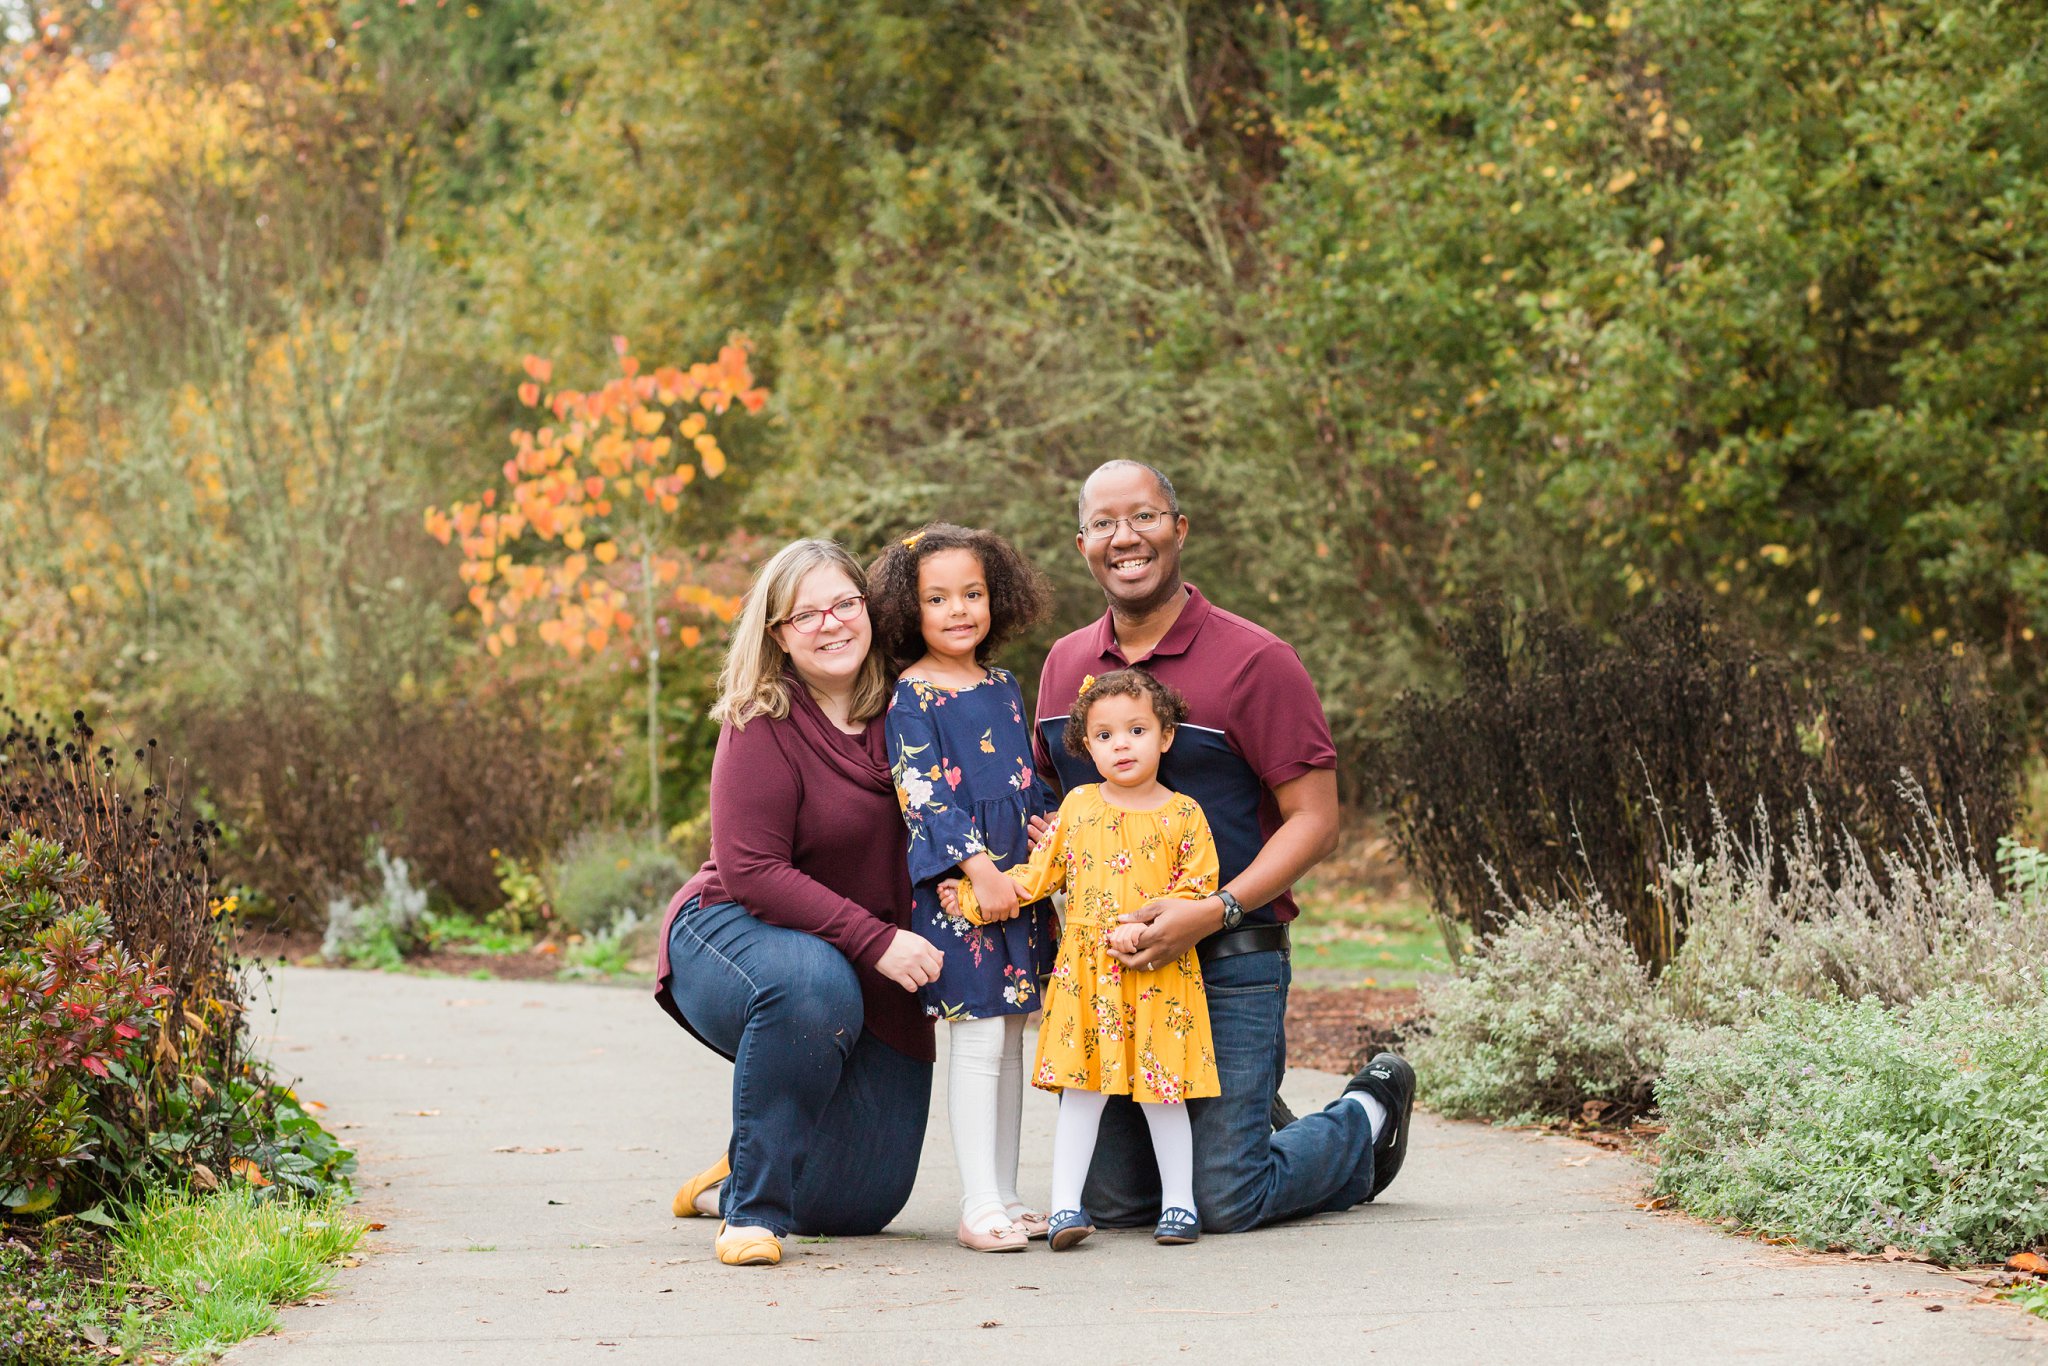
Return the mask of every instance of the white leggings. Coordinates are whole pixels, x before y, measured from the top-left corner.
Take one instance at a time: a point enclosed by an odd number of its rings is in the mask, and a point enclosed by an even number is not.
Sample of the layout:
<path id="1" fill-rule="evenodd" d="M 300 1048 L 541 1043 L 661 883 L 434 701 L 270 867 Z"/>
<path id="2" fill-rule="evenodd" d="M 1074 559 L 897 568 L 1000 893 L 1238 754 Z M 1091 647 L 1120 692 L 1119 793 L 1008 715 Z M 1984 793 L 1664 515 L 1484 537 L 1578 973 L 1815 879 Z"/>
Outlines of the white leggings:
<path id="1" fill-rule="evenodd" d="M 983 1232 L 1008 1221 L 1008 1210 L 1020 1204 L 1016 1190 L 1021 1127 L 1024 1015 L 1014 1014 L 990 1018 L 954 1021 L 950 1028 L 950 1058 L 948 1078 L 948 1112 L 962 1189 L 961 1218 Z"/>
<path id="2" fill-rule="evenodd" d="M 1108 1097 L 1104 1094 L 1069 1087 L 1062 1092 L 1055 1135 L 1052 1200 L 1053 1211 L 1078 1210 Z M 1162 1209 L 1180 1208 L 1195 1212 L 1191 1126 L 1186 1104 L 1138 1103 L 1148 1125 L 1161 1181 Z"/>

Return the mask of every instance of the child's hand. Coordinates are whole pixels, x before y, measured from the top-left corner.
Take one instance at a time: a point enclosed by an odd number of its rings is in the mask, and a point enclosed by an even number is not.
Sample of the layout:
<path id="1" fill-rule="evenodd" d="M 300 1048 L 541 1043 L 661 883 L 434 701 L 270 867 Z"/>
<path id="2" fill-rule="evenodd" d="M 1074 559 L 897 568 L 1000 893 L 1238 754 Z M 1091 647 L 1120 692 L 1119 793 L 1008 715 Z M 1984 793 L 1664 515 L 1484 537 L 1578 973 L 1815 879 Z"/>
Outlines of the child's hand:
<path id="1" fill-rule="evenodd" d="M 1049 842 L 1056 828 L 1057 822 L 1057 814 L 1050 818 L 1034 815 L 1028 818 L 1027 831 L 1031 849 L 1035 853 Z"/>
<path id="2" fill-rule="evenodd" d="M 1139 939 L 1145 927 L 1142 923 L 1120 923 L 1110 929 L 1108 935 L 1108 946 L 1114 952 L 1126 954 L 1135 953 L 1139 946 Z"/>
<path id="3" fill-rule="evenodd" d="M 938 892 L 943 908 L 949 916 L 958 917 L 960 913 L 958 890 L 960 879 L 948 879 L 938 883 Z"/>
<path id="4" fill-rule="evenodd" d="M 999 871 L 985 854 L 968 861 L 965 866 L 970 876 L 979 907 L 982 924 L 995 923 L 1015 918 L 1019 913 L 1021 888 L 1014 879 Z"/>

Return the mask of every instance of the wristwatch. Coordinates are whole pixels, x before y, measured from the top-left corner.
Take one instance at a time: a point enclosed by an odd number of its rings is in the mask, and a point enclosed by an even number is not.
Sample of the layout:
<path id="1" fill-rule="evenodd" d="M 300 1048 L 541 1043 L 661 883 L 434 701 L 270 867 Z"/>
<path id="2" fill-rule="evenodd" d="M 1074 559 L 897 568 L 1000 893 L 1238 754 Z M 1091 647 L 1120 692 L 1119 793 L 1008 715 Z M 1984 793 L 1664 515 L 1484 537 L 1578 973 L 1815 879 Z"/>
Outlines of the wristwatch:
<path id="1" fill-rule="evenodd" d="M 1229 890 L 1219 890 L 1216 895 L 1223 904 L 1223 911 L 1221 929 L 1227 931 L 1236 929 L 1243 921 L 1246 912 L 1239 900 Z"/>

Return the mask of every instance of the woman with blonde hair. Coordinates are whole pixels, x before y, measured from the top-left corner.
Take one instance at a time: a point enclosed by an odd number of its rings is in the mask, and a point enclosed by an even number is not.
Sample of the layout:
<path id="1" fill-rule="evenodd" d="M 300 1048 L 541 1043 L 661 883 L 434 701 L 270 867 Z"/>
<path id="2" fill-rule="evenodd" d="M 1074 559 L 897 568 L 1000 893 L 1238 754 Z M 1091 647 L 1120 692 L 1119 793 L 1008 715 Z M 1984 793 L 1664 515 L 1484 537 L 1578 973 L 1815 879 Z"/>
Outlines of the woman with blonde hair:
<path id="1" fill-rule="evenodd" d="M 734 1062 L 732 1135 L 726 1157 L 684 1185 L 673 1202 L 676 1216 L 720 1215 L 717 1256 L 729 1265 L 774 1265 L 788 1233 L 854 1235 L 878 1232 L 903 1208 L 914 1182 L 929 1102 L 935 1039 L 917 994 L 943 966 L 938 949 L 910 930 L 911 894 L 883 725 L 893 679 L 872 641 L 863 571 L 845 550 L 831 541 L 804 538 L 782 549 L 757 574 L 734 628 L 713 716 L 722 723 L 710 783 L 712 856 L 675 896 L 661 935 L 656 994 L 659 1004 L 693 1035 Z"/>

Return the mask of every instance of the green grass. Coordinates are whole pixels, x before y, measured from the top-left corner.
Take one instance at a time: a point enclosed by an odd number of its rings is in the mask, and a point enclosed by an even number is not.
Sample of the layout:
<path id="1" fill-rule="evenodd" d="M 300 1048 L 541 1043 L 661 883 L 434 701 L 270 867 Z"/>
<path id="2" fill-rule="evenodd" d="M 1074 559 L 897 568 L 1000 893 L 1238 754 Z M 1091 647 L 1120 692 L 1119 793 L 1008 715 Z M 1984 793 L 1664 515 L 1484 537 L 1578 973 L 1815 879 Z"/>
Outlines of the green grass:
<path id="1" fill-rule="evenodd" d="M 277 1327 L 276 1306 L 301 1300 L 328 1287 L 334 1264 L 354 1249 L 365 1231 L 362 1222 L 346 1213 L 338 1199 L 311 1201 L 261 1200 L 246 1187 L 209 1197 L 158 1191 L 127 1212 L 114 1236 L 117 1266 L 155 1289 L 169 1304 L 148 1326 L 148 1336 L 181 1356 L 205 1356 Z"/>
<path id="2" fill-rule="evenodd" d="M 1438 927 L 1426 903 L 1417 900 L 1387 899 L 1325 879 L 1309 878 L 1295 889 L 1303 914 L 1291 927 L 1294 970 L 1316 969 L 1357 975 L 1355 984 L 1392 988 L 1413 987 L 1423 975 L 1448 970 L 1449 962 Z"/>

